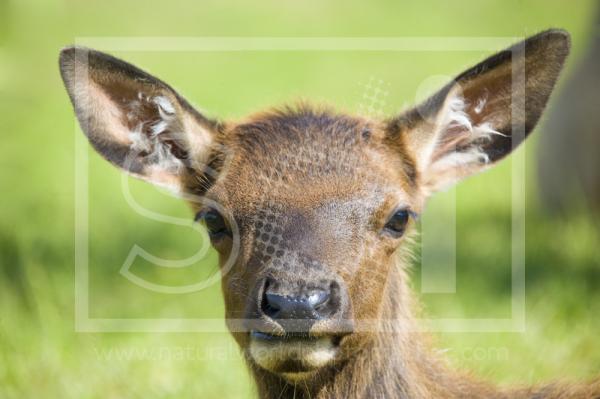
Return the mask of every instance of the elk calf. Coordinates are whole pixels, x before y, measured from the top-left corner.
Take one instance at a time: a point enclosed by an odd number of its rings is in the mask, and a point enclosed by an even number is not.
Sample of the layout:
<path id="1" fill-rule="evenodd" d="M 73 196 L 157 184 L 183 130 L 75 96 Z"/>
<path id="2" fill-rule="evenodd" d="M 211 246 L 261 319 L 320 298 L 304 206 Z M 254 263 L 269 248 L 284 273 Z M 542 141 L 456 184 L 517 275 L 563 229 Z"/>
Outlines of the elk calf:
<path id="1" fill-rule="evenodd" d="M 569 35 L 563 31 L 549 29 L 491 57 L 463 73 L 422 104 L 389 120 L 374 120 L 301 105 L 264 112 L 237 123 L 217 122 L 198 112 L 167 84 L 131 65 L 106 54 L 83 48 L 67 48 L 60 54 L 60 70 L 81 126 L 93 147 L 106 159 L 133 176 L 173 189 L 189 200 L 197 219 L 206 223 L 212 243 L 220 255 L 227 325 L 246 356 L 262 398 L 436 398 L 599 397 L 600 385 L 502 390 L 447 370 L 415 325 L 413 299 L 409 289 L 403 259 L 416 216 L 420 214 L 428 195 L 495 164 L 517 146 L 534 128 L 546 104 L 569 51 Z"/>

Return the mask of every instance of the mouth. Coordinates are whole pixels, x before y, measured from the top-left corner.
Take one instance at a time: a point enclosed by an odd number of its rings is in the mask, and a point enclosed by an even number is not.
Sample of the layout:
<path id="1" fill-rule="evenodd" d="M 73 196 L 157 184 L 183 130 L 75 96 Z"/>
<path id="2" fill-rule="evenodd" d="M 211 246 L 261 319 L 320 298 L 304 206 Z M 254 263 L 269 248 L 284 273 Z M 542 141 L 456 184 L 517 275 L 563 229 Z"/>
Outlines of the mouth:
<path id="1" fill-rule="evenodd" d="M 253 330 L 250 334 L 249 354 L 256 364 L 266 370 L 279 375 L 291 382 L 308 379 L 321 369 L 334 361 L 339 350 L 340 338 L 335 336 L 312 336 L 306 333 L 290 333 L 283 335 L 279 335 Z"/>

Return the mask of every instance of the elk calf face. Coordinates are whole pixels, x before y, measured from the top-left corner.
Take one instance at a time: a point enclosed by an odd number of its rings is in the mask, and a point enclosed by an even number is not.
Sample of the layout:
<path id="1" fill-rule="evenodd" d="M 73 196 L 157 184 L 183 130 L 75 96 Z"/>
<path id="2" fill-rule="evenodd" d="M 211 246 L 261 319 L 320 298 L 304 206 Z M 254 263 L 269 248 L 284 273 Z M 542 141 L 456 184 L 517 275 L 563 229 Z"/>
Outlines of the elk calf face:
<path id="1" fill-rule="evenodd" d="M 411 219 L 420 206 L 415 178 L 415 166 L 411 156 L 399 157 L 395 150 L 384 144 L 386 133 L 382 124 L 301 107 L 259 115 L 226 131 L 225 148 L 237 148 L 219 179 L 207 192 L 207 197 L 230 212 L 232 222 L 238 225 L 241 245 L 237 265 L 222 278 L 228 319 L 245 318 L 244 332 L 235 334 L 241 345 L 249 348 L 250 355 L 261 366 L 289 377 L 299 373 L 304 376 L 336 359 L 339 345 L 345 336 L 353 331 L 353 319 L 378 319 L 388 269 L 391 265 L 391 256 L 403 238 Z M 213 241 L 226 259 L 232 244 L 230 234 L 219 234 Z"/>
<path id="2" fill-rule="evenodd" d="M 315 372 L 346 360 L 371 338 L 355 328 L 359 322 L 379 319 L 387 306 L 398 298 L 391 298 L 386 279 L 397 258 L 426 199 L 431 193 L 488 167 L 505 156 L 528 135 L 541 115 L 568 52 L 568 34 L 551 29 L 495 55 L 463 73 L 422 104 L 386 122 L 348 116 L 303 105 L 256 115 L 240 123 L 217 123 L 198 113 L 168 85 L 131 65 L 100 52 L 81 48 L 68 48 L 60 54 L 61 73 L 83 129 L 93 146 L 107 159 L 130 174 L 177 191 L 189 200 L 198 220 L 205 222 L 214 246 L 220 254 L 227 322 L 237 342 L 247 351 L 251 363 L 290 380 L 311 378 Z"/>

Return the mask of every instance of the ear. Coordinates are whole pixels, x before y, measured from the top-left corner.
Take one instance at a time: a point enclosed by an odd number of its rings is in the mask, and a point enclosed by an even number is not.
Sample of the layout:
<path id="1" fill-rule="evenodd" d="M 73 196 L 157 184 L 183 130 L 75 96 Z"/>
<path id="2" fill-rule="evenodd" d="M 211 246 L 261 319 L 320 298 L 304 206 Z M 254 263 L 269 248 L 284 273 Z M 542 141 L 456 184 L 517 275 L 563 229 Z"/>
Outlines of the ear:
<path id="1" fill-rule="evenodd" d="M 168 85 L 132 65 L 101 52 L 79 47 L 69 47 L 60 52 L 60 71 L 82 129 L 92 145 L 104 158 L 134 176 L 171 189 L 181 193 L 185 174 L 201 167 L 208 158 L 216 129 L 216 124 L 201 115 Z"/>
<path id="2" fill-rule="evenodd" d="M 461 74 L 425 102 L 388 122 L 388 139 L 398 143 L 413 157 L 417 167 L 419 183 L 427 193 L 442 189 L 469 175 L 485 169 L 504 157 L 520 144 L 533 129 L 540 117 L 552 91 L 569 51 L 570 43 L 568 32 L 558 30 L 549 30 L 531 37 L 489 58 Z"/>

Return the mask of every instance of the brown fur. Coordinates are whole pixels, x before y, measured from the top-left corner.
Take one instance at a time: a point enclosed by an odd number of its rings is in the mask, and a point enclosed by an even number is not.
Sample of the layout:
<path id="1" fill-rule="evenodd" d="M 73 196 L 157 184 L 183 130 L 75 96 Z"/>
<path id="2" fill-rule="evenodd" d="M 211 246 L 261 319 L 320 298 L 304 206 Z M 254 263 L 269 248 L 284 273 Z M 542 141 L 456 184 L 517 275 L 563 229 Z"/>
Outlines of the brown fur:
<path id="1" fill-rule="evenodd" d="M 502 389 L 450 370 L 432 348 L 428 336 L 416 326 L 417 304 L 409 288 L 407 273 L 412 221 L 402 237 L 387 234 L 384 226 L 397 209 L 409 209 L 412 215 L 420 213 L 429 194 L 443 186 L 485 168 L 507 155 L 531 130 L 541 115 L 568 52 L 568 34 L 549 30 L 496 55 L 460 75 L 425 103 L 387 122 L 355 117 L 303 105 L 264 112 L 237 123 L 217 123 L 199 115 L 186 101 L 163 82 L 130 65 L 94 50 L 70 48 L 61 53 L 61 71 L 82 127 L 95 148 L 110 161 L 133 175 L 160 184 L 167 184 L 186 196 L 195 212 L 217 203 L 233 234 L 213 240 L 223 271 L 222 284 L 228 327 L 244 352 L 262 398 L 600 398 L 600 381 L 589 384 Z M 306 332 L 315 337 L 335 337 L 335 358 L 296 383 L 285 376 L 287 363 L 261 366 L 251 351 L 251 330 L 286 335 L 289 331 L 264 315 L 258 303 L 266 280 L 277 286 L 278 292 L 286 296 L 312 285 L 336 284 L 340 308 L 335 315 L 315 322 Z M 518 67 L 524 80 L 513 85 L 525 93 L 511 114 L 511 72 Z M 233 252 L 238 250 L 230 269 L 226 266 Z"/>
<path id="2" fill-rule="evenodd" d="M 382 250 L 378 256 L 360 266 L 355 275 L 345 275 L 355 304 L 354 319 L 379 320 L 379 324 L 371 328 L 380 332 L 356 334 L 345 338 L 344 347 L 347 357 L 323 371 L 314 379 L 293 384 L 255 365 L 249 357 L 248 362 L 257 382 L 260 396 L 266 398 L 540 398 L 597 398 L 600 393 L 600 381 L 589 385 L 567 385 L 554 384 L 537 388 L 499 388 L 448 368 L 444 360 L 434 353 L 427 334 L 419 332 L 415 320 L 418 308 L 409 287 L 406 271 L 405 257 L 401 254 L 391 268 L 387 250 Z M 361 141 L 365 122 L 323 111 L 312 111 L 301 105 L 300 109 L 289 109 L 260 114 L 248 122 L 237 125 L 226 136 L 235 142 L 228 143 L 227 147 L 241 146 L 239 159 L 233 160 L 232 170 L 238 171 L 237 164 L 246 168 L 245 173 L 224 177 L 221 183 L 213 187 L 213 193 L 228 193 L 231 204 L 215 194 L 214 198 L 235 209 L 233 213 L 238 215 L 255 212 L 251 205 L 267 191 L 269 200 L 282 196 L 287 204 L 313 209 L 323 198 L 331 198 L 329 180 L 323 169 L 336 174 L 333 184 L 343 178 L 343 187 L 332 190 L 339 195 L 344 189 L 355 194 L 363 189 L 364 178 L 356 168 L 369 162 L 358 153 L 356 157 L 323 159 L 309 167 L 286 169 L 286 163 L 272 154 L 282 154 L 283 161 L 300 145 L 310 152 L 310 144 L 301 141 L 306 131 L 315 132 L 307 138 L 317 148 L 326 146 L 336 156 L 343 152 L 348 155 L 352 146 Z M 249 292 L 261 273 L 247 266 L 253 263 L 242 256 L 238 270 L 234 270 L 224 277 L 223 288 L 227 311 L 226 318 L 233 319 L 245 314 L 246 296 L 240 296 L 239 292 Z M 255 180 L 249 177 L 265 173 L 268 179 L 274 178 L 269 173 L 279 173 L 294 181 L 308 180 L 311 184 L 301 185 L 302 196 L 297 192 L 278 192 L 278 186 L 257 186 Z M 413 189 L 403 164 L 398 162 L 397 175 L 388 174 L 389 182 L 404 183 L 402 190 L 413 193 L 417 205 L 418 192 Z M 371 126 L 370 140 L 387 139 L 384 133 Z M 247 344 L 247 333 L 237 331 L 234 335 L 243 349 Z M 410 165 L 414 162 L 407 152 L 400 158 Z M 357 237 L 353 245 L 364 243 L 364 237 Z M 353 172 L 344 176 L 345 166 Z M 253 232 L 249 231 L 247 240 L 252 241 Z M 401 151 L 403 146 L 396 146 L 393 151 Z M 367 300 L 366 304 L 360 304 L 360 298 Z M 336 247 L 328 251 L 340 251 Z"/>

